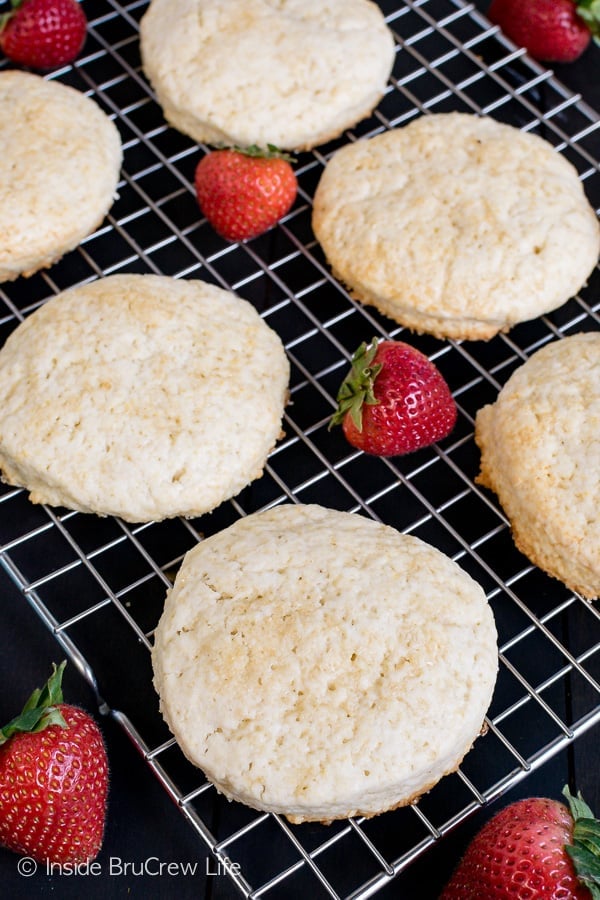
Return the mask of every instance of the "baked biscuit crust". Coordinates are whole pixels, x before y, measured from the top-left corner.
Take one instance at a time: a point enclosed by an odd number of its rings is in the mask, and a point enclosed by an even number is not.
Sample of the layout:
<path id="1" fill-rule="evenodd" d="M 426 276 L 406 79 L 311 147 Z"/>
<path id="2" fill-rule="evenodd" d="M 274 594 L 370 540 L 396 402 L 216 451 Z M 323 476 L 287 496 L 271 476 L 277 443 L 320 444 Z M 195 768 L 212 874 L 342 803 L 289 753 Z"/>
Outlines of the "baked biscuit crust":
<path id="1" fill-rule="evenodd" d="M 581 288 L 599 259 L 600 227 L 574 167 L 545 140 L 490 119 L 459 113 L 423 115 L 406 126 L 342 147 L 326 165 L 314 197 L 313 228 L 335 276 L 347 286 L 352 296 L 408 328 L 443 338 L 486 339 L 521 322 L 549 312 L 568 300 Z"/>
<path id="2" fill-rule="evenodd" d="M 367 0 L 221 0 L 153 0 L 140 25 L 140 43 L 144 70 L 154 89 L 168 123 L 200 143 L 246 146 L 273 144 L 282 149 L 305 150 L 328 141 L 370 114 L 383 96 L 395 56 L 395 42 L 378 6 Z"/>
<path id="3" fill-rule="evenodd" d="M 289 365 L 281 341 L 250 304 L 227 291 L 198 280 L 180 280 L 154 275 L 114 275 L 59 293 L 29 317 L 13 332 L 0 352 L 0 390 L 4 399 L 0 412 L 0 467 L 5 481 L 28 488 L 31 501 L 142 522 L 182 515 L 190 518 L 207 512 L 260 476 L 268 455 L 281 433 L 281 422 L 288 389 Z"/>
<path id="4" fill-rule="evenodd" d="M 203 770 L 219 791 L 254 808 L 281 813 L 294 822 L 327 821 L 352 815 L 370 816 L 412 801 L 457 767 L 481 731 L 497 675 L 497 652 L 494 620 L 482 589 L 448 557 L 418 539 L 364 517 L 315 506 L 283 505 L 242 519 L 196 546 L 184 558 L 155 634 L 152 660 L 162 713 L 186 756 Z"/>
<path id="5" fill-rule="evenodd" d="M 0 229 L 0 282 L 14 280 L 20 275 L 27 276 L 50 265 L 75 247 L 101 223 L 115 199 L 122 158 L 121 140 L 116 126 L 92 99 L 70 87 L 18 69 L 0 72 Z"/>
<path id="6" fill-rule="evenodd" d="M 600 593 L 600 332 L 575 335 L 553 342 L 537 352 L 513 374 L 501 390 L 495 403 L 483 407 L 477 414 L 475 437 L 481 452 L 481 468 L 478 481 L 495 492 L 510 522 L 516 545 L 533 563 L 587 598 L 597 598 Z"/>

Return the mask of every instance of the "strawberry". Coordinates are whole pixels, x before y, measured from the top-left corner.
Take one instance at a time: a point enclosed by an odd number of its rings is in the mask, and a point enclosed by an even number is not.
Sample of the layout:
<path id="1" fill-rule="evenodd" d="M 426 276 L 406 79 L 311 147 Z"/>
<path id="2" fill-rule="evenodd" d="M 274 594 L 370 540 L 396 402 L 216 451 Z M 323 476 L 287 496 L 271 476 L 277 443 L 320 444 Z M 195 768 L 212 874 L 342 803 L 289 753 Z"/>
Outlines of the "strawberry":
<path id="1" fill-rule="evenodd" d="M 195 189 L 200 207 L 204 215 L 216 231 L 228 241 L 244 241 L 260 235 L 276 224 L 282 216 L 286 214 L 294 202 L 297 192 L 297 180 L 291 164 L 294 160 L 270 144 L 266 150 L 253 146 L 246 149 L 232 148 L 214 150 L 202 158 L 195 170 Z"/>
<path id="2" fill-rule="evenodd" d="M 578 58 L 588 46 L 593 36 L 596 41 L 600 41 L 600 0 L 492 0 L 488 13 L 489 19 L 499 26 L 514 43 L 525 48 L 533 58 L 545 62 L 569 63 Z"/>
<path id="3" fill-rule="evenodd" d="M 573 797 L 566 786 L 563 792 L 570 807 L 553 799 L 537 798 L 519 800 L 506 807 L 487 822 L 468 847 L 464 856 L 441 895 L 440 900 L 524 900 L 544 897 L 548 900 L 598 900 L 600 896 L 600 824 L 580 795 Z"/>
<path id="4" fill-rule="evenodd" d="M 53 666 L 53 672 L 44 688 L 33 692 L 21 714 L 0 731 L 0 845 L 38 860 L 61 864 L 78 864 L 96 858 L 103 839 L 108 780 L 108 764 L 102 735 L 95 721 L 83 710 L 63 702 L 61 683 L 65 662 L 58 667 Z"/>
<path id="5" fill-rule="evenodd" d="M 457 410 L 449 388 L 440 372 L 426 356 L 408 344 L 398 341 L 379 341 L 375 338 L 368 347 L 364 342 L 353 355 L 351 370 L 340 386 L 337 398 L 338 406 L 329 425 L 341 424 L 347 439 L 352 445 L 368 453 L 380 456 L 390 456 L 408 453 L 436 442 L 449 434 L 455 425 Z"/>
<path id="6" fill-rule="evenodd" d="M 44 70 L 53 69 L 71 62 L 79 55 L 85 41 L 87 25 L 86 16 L 77 0 L 11 0 L 12 10 L 0 16 L 0 48 L 9 59 L 16 63 L 33 69 Z"/>

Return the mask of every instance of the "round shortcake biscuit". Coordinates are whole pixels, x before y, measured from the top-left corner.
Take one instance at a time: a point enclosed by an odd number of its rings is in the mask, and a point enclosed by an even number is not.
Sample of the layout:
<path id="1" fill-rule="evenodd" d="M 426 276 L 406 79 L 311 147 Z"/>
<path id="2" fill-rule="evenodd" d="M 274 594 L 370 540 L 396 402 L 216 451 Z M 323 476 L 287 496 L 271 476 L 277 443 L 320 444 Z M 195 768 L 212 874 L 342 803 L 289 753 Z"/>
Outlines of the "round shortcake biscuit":
<path id="1" fill-rule="evenodd" d="M 442 338 L 487 339 L 517 323 L 542 315 L 561 305 L 581 288 L 599 259 L 600 227 L 574 167 L 544 139 L 490 119 L 462 113 L 442 113 L 421 116 L 407 125 L 343 147 L 327 163 L 314 196 L 313 228 L 336 277 L 347 286 L 351 294 L 404 326 Z"/>
<path id="2" fill-rule="evenodd" d="M 417 799 L 445 774 L 455 770 L 483 728 L 498 672 L 494 618 L 481 587 L 449 557 L 413 536 L 361 516 L 313 506 L 284 505 L 247 516 L 188 551 L 171 590 L 155 634 L 153 653 L 154 679 L 164 717 L 184 753 L 224 795 L 258 809 L 280 813 L 292 821 L 327 821 L 353 815 L 371 816 Z"/>
<path id="3" fill-rule="evenodd" d="M 481 450 L 481 470 L 477 480 L 495 492 L 510 522 L 516 546 L 537 566 L 588 598 L 600 596 L 600 331 L 574 335 L 551 343 L 540 349 L 512 374 L 493 404 L 486 405 L 477 413 L 475 438 Z"/>
<path id="4" fill-rule="evenodd" d="M 288 391 L 289 365 L 281 341 L 250 304 L 229 292 L 199 280 L 180 280 L 154 275 L 112 275 L 54 296 L 15 329 L 0 352 L 0 467 L 4 481 L 27 488 L 32 501 L 141 522 L 182 515 L 190 518 L 211 510 L 261 475 L 268 455 L 281 433 L 281 422 Z"/>
<path id="5" fill-rule="evenodd" d="M 143 67 L 169 123 L 198 142 L 243 146 L 272 144 L 283 149 L 306 150 L 337 136 L 373 111 L 384 93 L 395 57 L 395 42 L 378 5 L 367 0 L 211 0 L 153 0 L 141 21 L 140 34 Z"/>
<path id="6" fill-rule="evenodd" d="M 5 70 L 0 73 L 0 234 L 0 282 L 13 280 L 20 275 L 29 275 L 51 264 L 73 249 L 101 223 L 115 199 L 122 158 L 121 140 L 116 126 L 92 99 L 80 92 L 59 82 L 19 70 Z"/>

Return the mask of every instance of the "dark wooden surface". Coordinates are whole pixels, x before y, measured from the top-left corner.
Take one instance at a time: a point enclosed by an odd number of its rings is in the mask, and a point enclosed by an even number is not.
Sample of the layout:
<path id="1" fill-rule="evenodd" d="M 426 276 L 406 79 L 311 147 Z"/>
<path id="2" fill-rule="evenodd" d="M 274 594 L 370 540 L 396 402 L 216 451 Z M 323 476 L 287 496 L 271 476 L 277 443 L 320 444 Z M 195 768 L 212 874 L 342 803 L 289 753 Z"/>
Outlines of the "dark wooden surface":
<path id="1" fill-rule="evenodd" d="M 50 876 L 41 871 L 28 879 L 18 874 L 16 855 L 0 850 L 0 877 L 5 897 L 96 897 L 207 898 L 223 900 L 239 896 L 226 877 L 204 874 L 206 856 L 194 832 L 171 802 L 119 727 L 109 718 L 99 716 L 106 740 L 111 766 L 111 790 L 105 842 L 100 858 L 103 875 L 82 877 Z M 490 807 L 478 813 L 431 850 L 379 896 L 428 900 L 436 897 L 471 835 L 499 808 L 520 796 L 538 794 L 558 797 L 567 780 L 573 788 L 581 789 L 590 803 L 600 811 L 600 779 L 598 775 L 598 728 L 593 729 Z M 25 602 L 4 572 L 0 569 L 0 685 L 0 720 L 10 720 L 34 686 L 45 679 L 52 663 L 61 657 L 53 637 Z M 600 110 L 600 48 L 592 46 L 578 63 L 554 68 L 558 77 L 595 109 Z M 195 877 L 110 874 L 111 859 L 138 864 L 151 858 L 165 862 L 200 862 L 199 869 Z M 66 670 L 65 687 L 69 700 L 95 711 L 95 698 L 73 665 Z M 485 12 L 486 3 L 476 3 Z M 576 705 L 580 698 L 576 695 L 571 701 Z"/>

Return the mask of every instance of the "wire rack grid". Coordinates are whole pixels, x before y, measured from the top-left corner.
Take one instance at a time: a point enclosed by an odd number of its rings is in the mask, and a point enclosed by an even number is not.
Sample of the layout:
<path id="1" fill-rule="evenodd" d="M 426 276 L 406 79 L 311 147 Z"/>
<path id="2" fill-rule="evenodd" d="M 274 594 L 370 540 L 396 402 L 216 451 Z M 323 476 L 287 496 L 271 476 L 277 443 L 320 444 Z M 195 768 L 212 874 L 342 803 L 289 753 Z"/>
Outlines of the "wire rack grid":
<path id="1" fill-rule="evenodd" d="M 103 710 L 118 720 L 199 836 L 199 847 L 222 862 L 242 897 L 372 897 L 480 805 L 498 796 L 600 721 L 600 619 L 598 610 L 531 565 L 514 547 L 507 522 L 494 497 L 476 484 L 479 457 L 472 437 L 475 413 L 492 400 L 513 370 L 540 347 L 567 334 L 599 328 L 600 272 L 597 268 L 581 292 L 553 314 L 521 325 L 487 342 L 457 342 L 412 335 L 407 338 L 435 361 L 452 387 L 460 416 L 453 434 L 438 445 L 406 457 L 381 460 L 352 451 L 339 430 L 327 430 L 335 395 L 354 348 L 374 335 L 397 338 L 403 330 L 374 311 L 356 304 L 332 277 L 310 227 L 312 195 L 327 159 L 342 143 L 402 125 L 421 113 L 456 110 L 488 115 L 546 138 L 576 166 L 593 207 L 600 208 L 600 121 L 596 113 L 506 39 L 470 5 L 457 0 L 420 0 L 380 4 L 397 41 L 397 57 L 387 91 L 374 114 L 340 139 L 298 158 L 299 196 L 292 210 L 273 231 L 242 246 L 220 240 L 201 216 L 193 191 L 193 170 L 205 149 L 167 126 L 140 67 L 138 27 L 147 0 L 121 4 L 107 0 L 85 0 L 90 32 L 83 57 L 52 76 L 92 96 L 117 123 L 123 140 L 124 160 L 118 198 L 103 225 L 76 250 L 45 272 L 0 287 L 0 341 L 23 319 L 58 290 L 116 272 L 154 272 L 182 278 L 199 277 L 230 289 L 252 302 L 283 340 L 292 366 L 291 403 L 285 414 L 285 436 L 271 454 L 262 478 L 206 517 L 140 525 L 32 505 L 21 489 L 0 488 L 0 561 L 22 593 L 96 691 Z M 418 803 L 369 820 L 353 819 L 329 825 L 292 826 L 284 819 L 226 802 L 183 757 L 161 719 L 152 687 L 149 651 L 166 592 L 186 551 L 201 539 L 249 513 L 282 502 L 315 502 L 372 517 L 423 538 L 451 556 L 482 584 L 495 613 L 499 634 L 500 671 L 486 729 L 455 774 L 446 777 Z"/>

